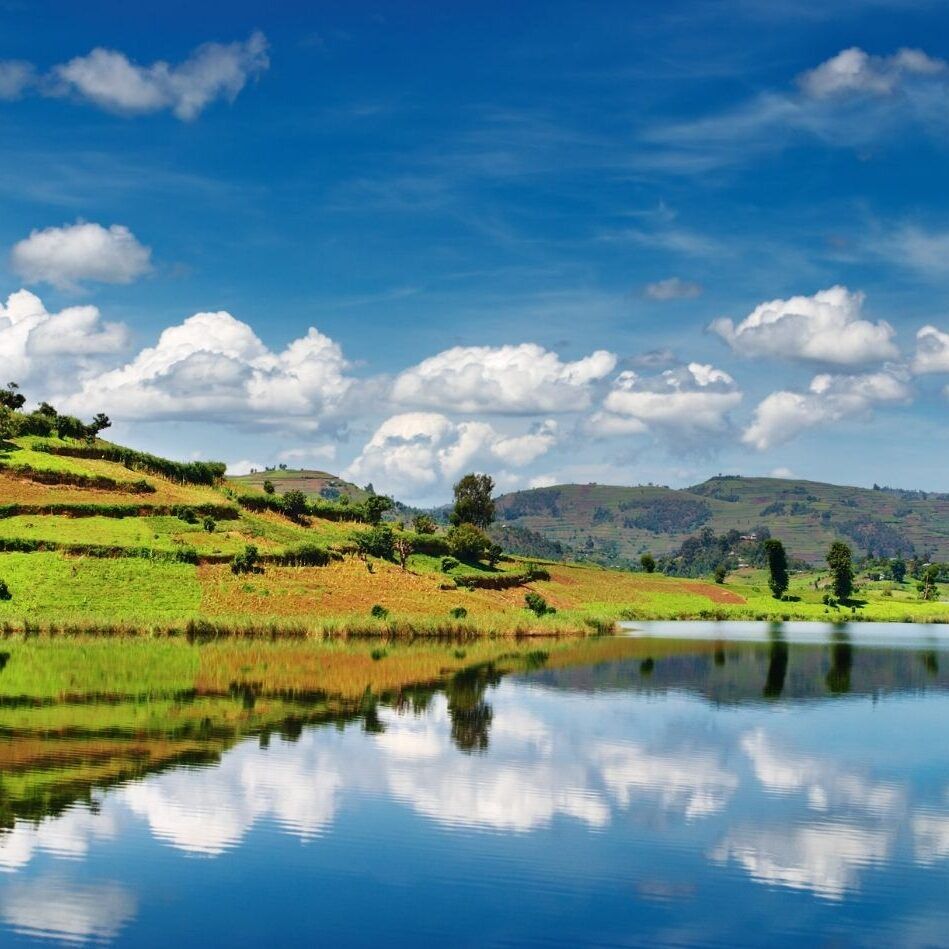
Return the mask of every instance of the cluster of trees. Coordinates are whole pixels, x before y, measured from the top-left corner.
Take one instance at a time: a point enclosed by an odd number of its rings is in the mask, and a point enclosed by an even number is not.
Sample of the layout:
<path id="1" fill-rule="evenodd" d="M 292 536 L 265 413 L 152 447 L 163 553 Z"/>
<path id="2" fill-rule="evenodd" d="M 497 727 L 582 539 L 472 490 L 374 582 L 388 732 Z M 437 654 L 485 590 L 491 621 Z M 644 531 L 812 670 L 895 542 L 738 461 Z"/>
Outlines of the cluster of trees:
<path id="1" fill-rule="evenodd" d="M 16 382 L 9 382 L 6 387 L 0 389 L 0 437 L 7 438 L 28 435 L 47 437 L 56 436 L 93 442 L 100 432 L 112 426 L 108 416 L 102 413 L 97 413 L 89 424 L 73 416 L 61 414 L 48 402 L 41 402 L 37 409 L 29 413 L 23 412 L 27 399 Z"/>
<path id="2" fill-rule="evenodd" d="M 697 529 L 707 522 L 712 514 L 711 509 L 706 502 L 670 496 L 623 502 L 619 504 L 619 509 L 626 515 L 623 520 L 624 527 L 648 530 L 654 533 L 679 533 Z"/>
<path id="3" fill-rule="evenodd" d="M 735 529 L 717 536 L 711 528 L 705 527 L 697 534 L 686 539 L 674 553 L 653 562 L 652 570 L 657 569 L 669 575 L 692 577 L 706 576 L 722 569 L 726 574 L 742 564 L 759 567 L 766 566 L 768 557 L 765 545 L 772 535 L 766 527 L 758 527 L 748 534 L 743 534 Z"/>
<path id="4" fill-rule="evenodd" d="M 738 559 L 750 565 L 767 568 L 769 588 L 776 599 L 782 599 L 788 591 L 791 569 L 807 569 L 809 565 L 801 561 L 791 561 L 781 540 L 771 537 L 766 528 L 758 528 L 754 535 L 742 535 L 734 530 L 718 537 L 707 527 L 697 536 L 688 538 L 672 557 L 657 560 L 651 553 L 644 553 L 640 559 L 641 570 L 649 574 L 660 568 L 664 573 L 685 576 L 712 575 L 718 583 L 724 582 L 728 571 Z M 830 591 L 825 595 L 825 603 L 850 602 L 855 591 L 855 567 L 852 549 L 844 541 L 835 541 L 828 551 L 826 559 L 830 574 Z M 908 565 L 900 557 L 884 561 L 889 577 L 902 584 L 909 570 L 918 581 L 917 588 L 923 600 L 935 600 L 939 597 L 938 583 L 949 580 L 949 564 L 923 564 L 917 557 Z"/>
<path id="5" fill-rule="evenodd" d="M 449 518 L 451 526 L 444 535 L 444 545 L 440 550 L 449 552 L 454 563 L 488 561 L 493 567 L 503 554 L 503 548 L 491 540 L 486 531 L 495 519 L 494 483 L 490 475 L 471 473 L 465 475 L 454 487 L 454 505 Z M 382 515 L 393 507 L 393 502 L 384 496 L 373 494 L 361 505 L 366 511 L 370 529 L 354 532 L 352 539 L 359 555 L 390 559 L 397 558 L 404 570 L 409 555 L 422 546 L 422 539 L 436 533 L 438 525 L 429 514 L 419 513 L 414 516 L 412 523 L 416 537 L 382 522 Z M 434 550 L 439 546 L 430 543 L 423 545 Z"/>

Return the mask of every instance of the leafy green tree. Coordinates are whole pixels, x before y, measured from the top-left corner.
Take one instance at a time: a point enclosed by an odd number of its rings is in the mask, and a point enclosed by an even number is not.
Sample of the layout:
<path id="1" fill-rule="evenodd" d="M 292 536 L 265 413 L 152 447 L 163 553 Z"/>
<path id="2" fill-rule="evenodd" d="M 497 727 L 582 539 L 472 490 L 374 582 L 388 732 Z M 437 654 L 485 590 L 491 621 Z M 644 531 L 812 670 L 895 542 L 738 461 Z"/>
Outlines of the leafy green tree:
<path id="1" fill-rule="evenodd" d="M 937 584 L 939 573 L 939 567 L 934 564 L 929 566 L 923 571 L 922 580 L 919 585 L 920 597 L 925 601 L 934 601 L 938 599 L 938 589 Z"/>
<path id="2" fill-rule="evenodd" d="M 832 575 L 832 581 L 834 594 L 838 600 L 844 601 L 849 599 L 853 592 L 854 575 L 851 549 L 845 542 L 835 541 L 831 546 L 826 559 Z"/>
<path id="3" fill-rule="evenodd" d="M 470 524 L 483 530 L 487 529 L 495 518 L 495 506 L 492 496 L 495 486 L 492 478 L 485 474 L 468 473 L 453 487 L 455 502 L 450 518 L 453 525 Z"/>
<path id="4" fill-rule="evenodd" d="M 907 564 L 903 559 L 898 557 L 890 563 L 890 572 L 893 579 L 899 583 L 903 583 L 907 573 Z"/>
<path id="5" fill-rule="evenodd" d="M 19 390 L 18 384 L 14 382 L 10 382 L 6 387 L 0 390 L 0 404 L 13 411 L 18 411 L 22 408 L 26 401 L 25 397 Z"/>
<path id="6" fill-rule="evenodd" d="M 17 427 L 15 421 L 15 417 L 12 412 L 7 406 L 0 404 L 0 440 L 4 440 L 15 436 Z"/>
<path id="7" fill-rule="evenodd" d="M 204 517 L 203 522 L 203 527 L 206 532 L 210 533 L 214 533 L 216 529 L 216 520 L 211 516 L 209 515 Z"/>
<path id="8" fill-rule="evenodd" d="M 393 508 L 394 504 L 391 498 L 384 495 L 372 494 L 366 500 L 363 505 L 367 523 L 374 525 L 380 524 L 385 513 Z"/>
<path id="9" fill-rule="evenodd" d="M 67 415 L 58 415 L 56 419 L 56 428 L 60 438 L 69 438 L 79 440 L 83 440 L 87 438 L 88 434 L 88 428 L 81 420 L 75 417 Z"/>
<path id="10" fill-rule="evenodd" d="M 485 557 L 491 545 L 491 541 L 484 532 L 470 523 L 463 523 L 450 529 L 447 533 L 446 538 L 450 553 L 460 561 L 471 562 L 476 562 Z"/>
<path id="11" fill-rule="evenodd" d="M 295 520 L 299 520 L 308 512 L 308 504 L 306 496 L 302 491 L 294 489 L 285 493 L 281 500 L 281 506 L 284 512 L 290 517 Z"/>
<path id="12" fill-rule="evenodd" d="M 769 570 L 769 585 L 774 599 L 781 599 L 787 591 L 789 584 L 788 562 L 786 551 L 782 542 L 774 537 L 766 541 L 764 546 Z"/>
<path id="13" fill-rule="evenodd" d="M 422 513 L 417 515 L 413 518 L 413 528 L 416 533 L 423 535 L 430 535 L 436 533 L 437 527 L 435 520 L 430 515 Z"/>
<path id="14" fill-rule="evenodd" d="M 542 595 L 534 591 L 530 591 L 525 596 L 525 607 L 539 617 L 556 612 L 556 609 L 550 606 Z"/>
<path id="15" fill-rule="evenodd" d="M 88 427 L 88 432 L 90 440 L 95 439 L 101 431 L 111 427 L 111 421 L 108 416 L 103 413 L 97 413 Z"/>
<path id="16" fill-rule="evenodd" d="M 236 555 L 231 563 L 231 569 L 233 573 L 237 574 L 262 572 L 258 566 L 259 553 L 258 548 L 254 545 L 246 545 L 244 551 Z"/>
<path id="17" fill-rule="evenodd" d="M 276 489 L 274 483 L 268 479 L 263 482 L 263 491 L 268 495 L 273 495 Z"/>
<path id="18" fill-rule="evenodd" d="M 640 557 L 640 563 L 643 571 L 650 574 L 654 572 L 656 568 L 656 561 L 653 555 L 647 552 Z"/>
<path id="19" fill-rule="evenodd" d="M 367 530 L 353 532 L 352 538 L 361 557 L 372 556 L 384 559 L 391 559 L 394 553 L 395 537 L 391 527 L 387 525 L 377 525 Z"/>
<path id="20" fill-rule="evenodd" d="M 717 584 L 724 584 L 728 571 L 726 564 L 722 563 L 715 568 L 713 575 L 714 579 Z"/>

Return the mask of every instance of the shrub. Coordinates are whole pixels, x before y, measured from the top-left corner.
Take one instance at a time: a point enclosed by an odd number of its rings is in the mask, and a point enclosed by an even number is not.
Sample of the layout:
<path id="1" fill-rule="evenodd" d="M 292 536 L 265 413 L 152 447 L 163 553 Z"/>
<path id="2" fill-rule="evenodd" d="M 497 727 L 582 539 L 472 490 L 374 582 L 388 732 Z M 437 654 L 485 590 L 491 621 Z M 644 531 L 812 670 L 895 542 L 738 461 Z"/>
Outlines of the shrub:
<path id="1" fill-rule="evenodd" d="M 550 607 L 544 597 L 534 591 L 530 591 L 525 596 L 525 607 L 539 617 L 556 612 L 556 608 Z"/>
<path id="2" fill-rule="evenodd" d="M 451 554 L 459 560 L 467 562 L 477 562 L 483 558 L 491 545 L 491 541 L 483 531 L 471 524 L 461 524 L 450 529 L 446 536 Z"/>
<path id="3" fill-rule="evenodd" d="M 273 482 L 268 479 L 263 482 L 263 491 L 267 494 L 272 496 L 275 492 L 275 486 Z"/>
<path id="4" fill-rule="evenodd" d="M 449 572 L 459 566 L 459 561 L 455 558 L 450 556 L 446 556 L 441 558 L 441 565 L 440 565 L 442 572 Z"/>
<path id="5" fill-rule="evenodd" d="M 468 613 L 467 609 L 464 607 L 455 607 L 450 610 L 450 616 L 454 619 L 459 620 L 463 619 L 467 617 Z"/>
<path id="6" fill-rule="evenodd" d="M 121 464 L 132 470 L 140 470 L 183 483 L 214 485 L 225 475 L 226 467 L 225 463 L 206 461 L 177 462 L 108 443 L 101 443 L 93 445 L 43 445 L 42 449 L 54 455 L 111 461 Z"/>
<path id="7" fill-rule="evenodd" d="M 549 571 L 545 568 L 540 567 L 535 563 L 531 562 L 526 565 L 525 577 L 528 582 L 537 581 L 550 581 L 551 577 Z"/>
<path id="8" fill-rule="evenodd" d="M 12 599 L 12 595 L 5 581 L 0 578 L 0 601 L 8 601 Z"/>
<path id="9" fill-rule="evenodd" d="M 209 515 L 204 517 L 203 522 L 203 528 L 206 532 L 210 533 L 214 533 L 216 529 L 216 522 L 214 518 Z"/>
<path id="10" fill-rule="evenodd" d="M 389 616 L 389 610 L 380 604 L 374 604 L 370 611 L 372 618 L 385 619 Z"/>
<path id="11" fill-rule="evenodd" d="M 716 583 L 719 584 L 724 584 L 727 574 L 727 568 L 725 564 L 719 564 L 715 569 L 713 576 Z"/>
<path id="12" fill-rule="evenodd" d="M 373 556 L 385 559 L 391 559 L 394 551 L 394 535 L 392 529 L 387 525 L 379 525 L 366 530 L 354 532 L 352 538 L 360 555 L 365 556 Z"/>
<path id="13" fill-rule="evenodd" d="M 331 561 L 331 555 L 327 550 L 315 544 L 305 543 L 284 551 L 278 561 L 287 566 L 326 566 Z"/>
<path id="14" fill-rule="evenodd" d="M 257 566 L 259 555 L 258 548 L 254 545 L 246 545 L 245 550 L 235 556 L 231 564 L 231 569 L 234 574 L 255 573 L 261 569 Z"/>
<path id="15" fill-rule="evenodd" d="M 308 511 L 308 504 L 306 496 L 301 490 L 292 490 L 285 493 L 281 500 L 281 506 L 286 515 L 292 519 L 298 520 L 304 516 Z"/>
<path id="16" fill-rule="evenodd" d="M 416 533 L 422 535 L 430 535 L 435 533 L 437 529 L 436 523 L 432 517 L 426 514 L 418 514 L 413 519 L 413 528 Z"/>
<path id="17" fill-rule="evenodd" d="M 656 568 L 656 562 L 654 557 L 649 553 L 644 553 L 640 558 L 640 563 L 643 571 L 650 574 L 654 572 Z"/>
<path id="18" fill-rule="evenodd" d="M 370 656 L 373 661 L 379 661 L 383 659 L 387 656 L 387 651 L 383 648 L 376 648 L 371 651 Z"/>
<path id="19" fill-rule="evenodd" d="M 186 506 L 174 506 L 173 511 L 174 515 L 183 521 L 189 524 L 196 524 L 198 520 L 197 515 L 193 508 Z"/>

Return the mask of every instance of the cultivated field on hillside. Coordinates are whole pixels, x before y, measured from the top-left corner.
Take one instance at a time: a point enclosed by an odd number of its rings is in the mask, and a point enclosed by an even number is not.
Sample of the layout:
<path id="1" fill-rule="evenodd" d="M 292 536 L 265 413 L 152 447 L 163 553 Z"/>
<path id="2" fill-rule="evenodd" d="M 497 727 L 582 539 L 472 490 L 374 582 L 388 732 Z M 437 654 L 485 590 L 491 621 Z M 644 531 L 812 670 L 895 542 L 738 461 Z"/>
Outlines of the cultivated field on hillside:
<path id="1" fill-rule="evenodd" d="M 730 576 L 726 584 L 508 557 L 494 565 L 444 559 L 444 534 L 421 538 L 396 526 L 394 534 L 431 551 L 410 554 L 403 569 L 396 560 L 356 554 L 355 534 L 366 529 L 359 505 L 314 507 L 307 516 L 293 517 L 260 491 L 228 481 L 217 484 L 187 484 L 188 469 L 130 456 L 126 464 L 75 454 L 115 454 L 107 442 L 90 452 L 85 446 L 34 438 L 5 443 L 0 454 L 0 575 L 11 596 L 0 600 L 0 622 L 7 631 L 32 628 L 160 633 L 206 630 L 304 636 L 379 634 L 409 637 L 417 634 L 494 635 L 588 633 L 610 629 L 619 618 L 676 618 L 949 619 L 949 604 L 921 601 L 912 585 L 864 583 L 854 602 L 843 609 L 825 606 L 817 574 L 796 575 L 787 602 L 772 599 L 762 573 L 743 571 Z M 677 525 L 703 518 L 705 503 L 752 511 L 762 502 L 752 482 L 744 501 L 694 494 L 670 507 L 664 489 L 625 489 L 622 514 L 641 522 Z M 531 505 L 602 506 L 616 489 L 589 487 L 557 494 L 530 493 Z M 252 544 L 262 559 L 250 569 L 235 573 L 233 561 Z M 294 551 L 310 551 L 309 566 L 295 566 Z M 542 598 L 528 610 L 527 595 Z"/>

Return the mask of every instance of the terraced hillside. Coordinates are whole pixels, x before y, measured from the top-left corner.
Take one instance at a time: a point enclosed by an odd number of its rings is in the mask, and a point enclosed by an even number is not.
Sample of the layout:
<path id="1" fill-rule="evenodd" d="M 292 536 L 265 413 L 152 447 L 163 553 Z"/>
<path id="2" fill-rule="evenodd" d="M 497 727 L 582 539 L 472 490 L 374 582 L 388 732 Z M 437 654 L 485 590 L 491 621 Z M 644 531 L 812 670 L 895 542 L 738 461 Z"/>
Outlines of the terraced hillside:
<path id="1" fill-rule="evenodd" d="M 26 435 L 0 442 L 0 576 L 11 596 L 0 600 L 0 626 L 22 627 L 167 629 L 211 623 L 227 629 L 291 629 L 299 632 L 580 632 L 612 623 L 622 611 L 663 599 L 662 610 L 681 607 L 697 613 L 746 600 L 705 583 L 651 582 L 590 567 L 559 565 L 538 568 L 517 557 L 506 557 L 496 564 L 452 559 L 444 530 L 429 536 L 390 526 L 389 541 L 405 542 L 408 551 L 403 569 L 395 552 L 380 556 L 359 548 L 369 529 L 367 509 L 359 502 L 309 501 L 302 510 L 288 510 L 286 493 L 269 495 L 241 481 L 225 479 L 221 464 L 170 462 L 102 441 Z M 557 609 L 538 615 L 525 608 L 525 595 L 535 591 Z M 248 546 L 255 549 L 257 561 L 246 564 Z"/>
<path id="2" fill-rule="evenodd" d="M 646 550 L 658 555 L 672 552 L 689 536 L 707 526 L 718 534 L 734 529 L 747 532 L 762 524 L 784 541 L 794 556 L 819 565 L 833 540 L 843 539 L 859 552 L 888 556 L 916 554 L 949 561 L 949 495 L 884 489 L 866 489 L 798 480 L 721 476 L 684 490 L 650 486 L 565 485 L 512 493 L 498 499 L 498 518 L 505 524 L 527 528 L 604 563 L 635 561 Z"/>
<path id="3" fill-rule="evenodd" d="M 507 555 L 494 563 L 460 554 L 446 528 L 421 536 L 396 524 L 372 527 L 373 506 L 270 494 L 224 478 L 224 465 L 201 462 L 179 463 L 137 452 L 97 439 L 65 439 L 26 435 L 0 441 L 0 634 L 23 630 L 177 633 L 206 637 L 220 634 L 318 636 L 380 633 L 405 638 L 428 633 L 472 636 L 598 632 L 612 627 L 619 618 L 834 618 L 811 575 L 795 577 L 793 603 L 772 600 L 762 577 L 754 572 L 731 576 L 728 583 L 640 574 Z M 922 602 L 910 585 L 890 586 L 867 587 L 855 609 L 867 619 L 947 619 L 945 601 Z M 661 518 L 676 516 L 664 502 L 623 509 Z M 739 505 L 693 493 L 686 511 L 693 517 L 702 505 Z M 632 496 L 665 498 L 661 489 L 641 489 Z"/>

